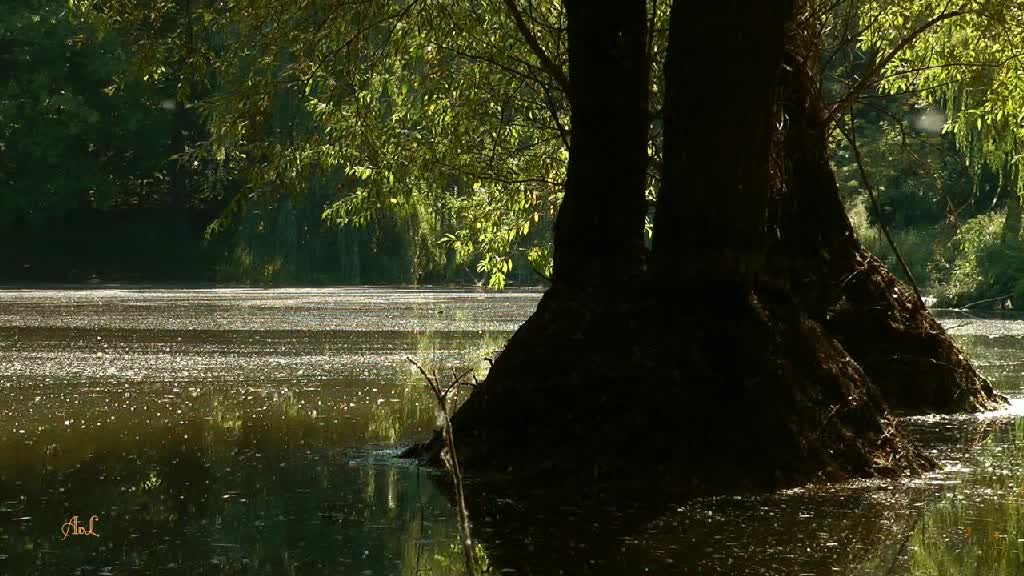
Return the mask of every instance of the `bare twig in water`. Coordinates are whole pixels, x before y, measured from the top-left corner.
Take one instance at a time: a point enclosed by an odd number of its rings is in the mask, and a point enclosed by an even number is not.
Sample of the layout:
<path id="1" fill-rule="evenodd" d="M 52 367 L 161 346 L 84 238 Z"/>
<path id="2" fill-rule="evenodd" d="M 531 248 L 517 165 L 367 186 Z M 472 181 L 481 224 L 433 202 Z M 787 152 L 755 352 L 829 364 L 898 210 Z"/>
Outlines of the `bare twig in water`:
<path id="1" fill-rule="evenodd" d="M 411 358 L 406 359 L 417 368 L 426 381 L 433 395 L 442 418 L 442 436 L 444 444 L 444 448 L 441 453 L 442 460 L 450 474 L 455 488 L 456 504 L 467 576 L 475 576 L 475 565 L 473 553 L 473 542 L 471 537 L 469 517 L 464 495 L 464 486 L 461 468 L 458 461 L 448 407 L 448 396 L 453 390 L 457 391 L 460 385 L 473 385 L 461 381 L 473 371 L 469 370 L 459 375 L 452 371 L 453 380 L 443 388 L 438 382 L 436 373 L 432 376 L 417 362 Z"/>
<path id="2" fill-rule="evenodd" d="M 951 326 L 945 327 L 944 328 L 948 333 L 948 331 L 963 327 L 971 324 L 971 322 L 964 322 L 962 323 Z"/>

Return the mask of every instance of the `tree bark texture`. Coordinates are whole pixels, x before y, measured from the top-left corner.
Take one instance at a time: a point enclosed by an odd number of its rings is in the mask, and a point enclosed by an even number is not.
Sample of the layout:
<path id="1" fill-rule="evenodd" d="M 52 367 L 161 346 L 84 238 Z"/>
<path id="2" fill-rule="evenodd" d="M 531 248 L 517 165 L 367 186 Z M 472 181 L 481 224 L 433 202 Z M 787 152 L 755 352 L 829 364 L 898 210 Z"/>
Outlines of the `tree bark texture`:
<path id="1" fill-rule="evenodd" d="M 645 2 L 568 0 L 565 4 L 569 21 L 570 99 L 571 116 L 570 137 L 570 154 L 565 195 L 555 223 L 554 282 L 587 291 L 606 285 L 620 286 L 637 273 L 644 244 L 644 218 L 646 211 L 644 188 L 647 160 L 647 133 L 649 68 L 646 53 L 646 19 Z"/>
<path id="2" fill-rule="evenodd" d="M 770 160 L 777 104 L 777 80 L 784 49 L 784 27 L 792 11 L 789 1 L 757 2 L 738 0 L 694 3 L 677 0 L 672 7 L 669 46 L 665 67 L 666 88 L 663 180 L 657 203 L 652 257 L 661 282 L 670 287 L 705 281 L 708 276 L 748 281 L 757 273 L 765 245 L 766 217 L 773 180 Z"/>

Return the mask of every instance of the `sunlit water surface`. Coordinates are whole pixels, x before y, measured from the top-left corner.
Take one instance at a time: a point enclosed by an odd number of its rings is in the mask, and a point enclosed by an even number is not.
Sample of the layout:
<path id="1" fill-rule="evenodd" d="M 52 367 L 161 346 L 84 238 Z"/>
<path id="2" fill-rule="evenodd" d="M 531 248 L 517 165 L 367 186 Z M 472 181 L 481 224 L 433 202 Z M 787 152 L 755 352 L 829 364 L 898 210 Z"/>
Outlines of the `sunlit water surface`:
<path id="1" fill-rule="evenodd" d="M 488 360 L 535 307 L 539 293 L 388 289 L 163 290 L 106 288 L 98 290 L 0 290 L 0 574 L 400 574 L 461 575 L 455 515 L 427 471 L 393 457 L 397 447 L 428 435 L 438 417 L 411 357 L 430 370 L 473 369 L 483 376 Z M 946 312 L 942 320 L 981 368 L 1015 403 L 1005 411 L 986 415 L 907 419 L 907 424 L 944 468 L 923 478 L 806 488 L 760 497 L 710 499 L 637 512 L 556 505 L 531 509 L 512 499 L 498 499 L 474 520 L 492 571 L 509 574 L 810 574 L 1024 575 L 1024 321 L 1005 315 L 987 319 Z M 93 515 L 95 536 L 62 534 L 62 525 L 76 514 L 84 528 Z"/>

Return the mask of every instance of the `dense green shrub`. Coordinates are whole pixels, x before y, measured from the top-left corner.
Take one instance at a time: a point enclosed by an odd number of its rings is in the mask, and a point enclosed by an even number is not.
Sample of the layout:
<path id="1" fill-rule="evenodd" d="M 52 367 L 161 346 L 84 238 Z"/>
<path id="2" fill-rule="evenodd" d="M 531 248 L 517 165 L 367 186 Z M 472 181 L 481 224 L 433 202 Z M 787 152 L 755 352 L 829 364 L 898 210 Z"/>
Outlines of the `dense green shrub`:
<path id="1" fill-rule="evenodd" d="M 930 265 L 933 261 L 940 246 L 948 242 L 948 234 L 940 226 L 889 230 L 894 242 L 920 289 L 927 293 L 932 282 Z M 895 255 L 876 225 L 870 222 L 866 205 L 867 199 L 862 196 L 848 205 L 848 213 L 856 235 L 862 244 L 885 264 L 888 269 L 902 280 L 906 281 L 905 275 Z"/>
<path id="2" fill-rule="evenodd" d="M 1006 212 L 994 212 L 975 217 L 964 224 L 949 243 L 938 254 L 931 267 L 933 276 L 938 282 L 937 296 L 941 305 L 960 306 L 987 299 L 1008 297 L 1019 305 L 1024 302 L 1024 251 L 1019 241 L 1002 242 L 1002 231 Z"/>

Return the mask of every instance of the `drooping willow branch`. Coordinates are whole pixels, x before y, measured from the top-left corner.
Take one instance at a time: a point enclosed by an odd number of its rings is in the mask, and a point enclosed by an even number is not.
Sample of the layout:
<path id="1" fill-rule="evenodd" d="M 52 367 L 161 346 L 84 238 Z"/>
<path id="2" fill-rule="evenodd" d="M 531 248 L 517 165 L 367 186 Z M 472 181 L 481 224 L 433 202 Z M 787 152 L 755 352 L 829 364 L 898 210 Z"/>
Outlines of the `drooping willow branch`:
<path id="1" fill-rule="evenodd" d="M 954 10 L 937 15 L 919 26 L 899 42 L 896 46 L 880 59 L 876 60 L 874 64 L 843 97 L 832 106 L 826 118 L 826 126 L 830 126 L 839 120 L 845 110 L 871 85 L 876 82 L 881 71 L 906 48 L 925 32 L 942 22 L 968 13 L 962 10 Z"/>

